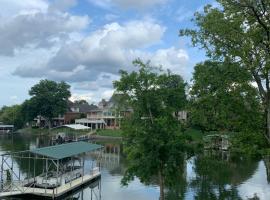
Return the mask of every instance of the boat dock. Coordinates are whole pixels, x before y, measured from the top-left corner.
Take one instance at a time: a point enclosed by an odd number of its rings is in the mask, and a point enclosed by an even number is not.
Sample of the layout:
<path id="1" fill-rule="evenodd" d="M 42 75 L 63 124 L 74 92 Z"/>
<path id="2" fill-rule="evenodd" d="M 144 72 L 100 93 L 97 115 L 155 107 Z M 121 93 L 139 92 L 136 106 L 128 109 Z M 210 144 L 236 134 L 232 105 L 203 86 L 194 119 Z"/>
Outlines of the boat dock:
<path id="1" fill-rule="evenodd" d="M 64 195 L 85 185 L 96 180 L 101 176 L 100 167 L 98 160 L 100 156 L 102 146 L 85 142 L 75 142 L 71 143 L 47 147 L 35 149 L 32 150 L 2 155 L 1 170 L 0 198 L 9 197 L 28 195 L 32 195 L 47 198 L 55 199 L 60 198 Z M 23 160 L 28 162 L 28 171 L 27 175 L 19 170 L 21 169 L 16 167 L 14 161 L 19 162 Z M 93 155 L 94 159 L 90 163 L 85 161 L 86 153 Z"/>
<path id="2" fill-rule="evenodd" d="M 7 134 L 12 133 L 14 129 L 14 125 L 4 125 L 4 124 L 0 122 L 0 134 Z"/>

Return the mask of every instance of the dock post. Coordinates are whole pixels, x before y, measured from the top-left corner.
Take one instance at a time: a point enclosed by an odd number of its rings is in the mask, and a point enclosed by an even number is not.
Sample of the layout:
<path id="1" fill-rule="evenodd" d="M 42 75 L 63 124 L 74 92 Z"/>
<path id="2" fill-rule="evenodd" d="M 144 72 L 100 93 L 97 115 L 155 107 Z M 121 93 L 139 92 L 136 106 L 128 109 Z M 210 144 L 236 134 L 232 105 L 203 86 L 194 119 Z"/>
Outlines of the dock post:
<path id="1" fill-rule="evenodd" d="M 58 181 L 59 177 L 59 160 L 57 160 L 57 181 L 56 185 L 57 183 L 56 190 L 56 195 L 58 193 L 57 189 L 59 185 L 59 179 Z M 53 191 L 54 191 L 54 190 L 53 189 Z"/>
<path id="2" fill-rule="evenodd" d="M 85 158 L 84 156 L 86 155 L 83 155 L 83 160 L 82 170 L 83 172 L 82 177 L 82 181 L 83 183 L 84 172 Z"/>
<path id="3" fill-rule="evenodd" d="M 46 172 L 46 176 L 45 174 L 46 180 L 45 193 L 46 194 L 47 193 L 47 189 L 48 177 L 48 158 L 46 158 L 46 170 L 45 168 Z"/>
<path id="4" fill-rule="evenodd" d="M 3 168 L 3 164 L 4 160 L 3 162 L 4 157 L 2 154 L 1 159 L 2 157 L 1 162 L 1 190 L 3 190 L 3 170 L 4 172 Z"/>
<path id="5" fill-rule="evenodd" d="M 99 189 L 98 187 L 99 191 L 99 200 L 101 200 L 101 179 L 100 177 L 99 184 Z"/>

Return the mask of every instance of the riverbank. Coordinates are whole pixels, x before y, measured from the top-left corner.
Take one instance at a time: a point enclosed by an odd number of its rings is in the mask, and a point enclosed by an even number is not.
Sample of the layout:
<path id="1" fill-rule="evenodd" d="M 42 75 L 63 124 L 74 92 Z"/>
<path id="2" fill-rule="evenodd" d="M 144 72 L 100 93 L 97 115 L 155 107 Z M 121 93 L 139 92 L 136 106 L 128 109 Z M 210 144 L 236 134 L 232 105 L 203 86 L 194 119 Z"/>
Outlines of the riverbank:
<path id="1" fill-rule="evenodd" d="M 75 130 L 63 128 L 53 129 L 45 129 L 29 128 L 26 128 L 15 131 L 18 133 L 26 135 L 35 135 L 44 136 L 48 135 L 52 136 L 57 135 L 57 134 L 62 132 L 64 133 L 71 134 L 82 135 L 89 134 L 89 130 L 85 131 L 86 130 Z M 122 139 L 122 131 L 120 130 L 113 130 L 101 129 L 103 130 L 99 130 L 91 132 L 92 137 L 96 139 Z"/>

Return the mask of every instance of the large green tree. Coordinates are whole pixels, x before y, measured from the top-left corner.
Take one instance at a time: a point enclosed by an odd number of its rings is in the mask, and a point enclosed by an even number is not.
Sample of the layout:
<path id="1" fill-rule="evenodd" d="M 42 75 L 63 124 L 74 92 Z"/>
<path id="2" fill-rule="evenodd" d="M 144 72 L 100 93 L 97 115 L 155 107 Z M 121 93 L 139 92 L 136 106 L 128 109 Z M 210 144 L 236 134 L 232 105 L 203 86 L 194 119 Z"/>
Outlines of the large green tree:
<path id="1" fill-rule="evenodd" d="M 125 143 L 125 152 L 127 153 L 128 167 L 122 182 L 126 184 L 136 176 L 144 183 L 150 183 L 154 176 L 158 176 L 160 191 L 160 199 L 164 200 L 164 190 L 165 184 L 169 184 L 171 179 L 168 177 L 175 177 L 180 174 L 179 170 L 183 164 L 184 150 L 186 142 L 183 134 L 181 131 L 181 124 L 174 116 L 174 112 L 184 109 L 186 101 L 185 88 L 186 85 L 183 80 L 179 75 L 172 74 L 150 66 L 150 63 L 144 63 L 137 59 L 133 64 L 138 67 L 138 71 L 134 71 L 130 73 L 121 70 L 121 77 L 119 81 L 114 82 L 114 86 L 117 92 L 126 97 L 126 100 L 133 110 L 132 115 L 126 119 L 122 127 L 124 133 Z"/>
<path id="2" fill-rule="evenodd" d="M 40 115 L 46 119 L 49 127 L 51 126 L 51 122 L 53 117 L 57 117 L 60 114 L 62 114 L 66 112 L 67 108 L 68 99 L 71 95 L 70 91 L 70 87 L 67 83 L 63 82 L 58 83 L 54 81 L 46 80 L 41 80 L 40 82 L 32 87 L 29 92 L 31 98 L 25 105 L 25 109 L 29 109 L 32 110 L 28 112 L 30 116 L 35 116 Z"/>
<path id="3" fill-rule="evenodd" d="M 194 45 L 198 45 L 205 49 L 207 53 L 207 55 L 213 59 L 222 61 L 229 60 L 236 63 L 247 70 L 253 78 L 253 81 L 256 82 L 265 113 L 266 129 L 266 134 L 269 144 L 270 142 L 270 59 L 270 25 L 269 21 L 270 17 L 270 0 L 217 0 L 218 6 L 214 7 L 206 6 L 203 13 L 196 13 L 194 20 L 197 26 L 196 28 L 187 30 L 181 30 L 180 35 L 191 36 Z"/>
<path id="4" fill-rule="evenodd" d="M 209 131 L 211 130 L 220 131 L 240 131 L 253 130 L 257 131 L 262 129 L 262 114 L 263 114 L 257 89 L 251 84 L 251 75 L 244 69 L 234 63 L 230 63 L 206 61 L 195 66 L 193 77 L 193 84 L 190 92 L 191 96 L 189 109 L 190 111 L 191 121 L 193 125 L 198 125 L 201 129 Z"/>

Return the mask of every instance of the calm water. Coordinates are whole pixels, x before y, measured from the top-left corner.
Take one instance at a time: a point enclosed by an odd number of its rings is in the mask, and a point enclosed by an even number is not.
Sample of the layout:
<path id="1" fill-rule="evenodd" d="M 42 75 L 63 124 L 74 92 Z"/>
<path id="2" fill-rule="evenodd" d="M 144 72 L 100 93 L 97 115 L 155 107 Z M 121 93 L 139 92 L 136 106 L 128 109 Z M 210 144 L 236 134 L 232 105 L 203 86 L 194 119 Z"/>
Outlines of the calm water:
<path id="1" fill-rule="evenodd" d="M 188 161 L 184 163 L 181 178 L 171 187 L 166 190 L 167 200 L 194 200 L 215 200 L 222 199 L 234 200 L 247 199 L 256 195 L 262 200 L 270 200 L 270 185 L 267 180 L 267 169 L 263 160 L 256 160 L 243 157 L 235 157 L 231 155 L 219 153 L 205 153 L 202 155 L 198 155 L 189 159 Z M 154 179 L 153 184 L 147 186 L 143 184 L 137 179 L 132 182 L 128 187 L 121 187 L 120 182 L 126 165 L 124 157 L 122 155 L 122 149 L 121 144 L 117 142 L 108 141 L 106 142 L 101 142 L 105 147 L 105 152 L 102 161 L 102 167 L 101 190 L 97 187 L 88 187 L 65 199 L 98 200 L 99 192 L 102 200 L 159 200 L 159 191 Z M 49 145 L 48 138 L 41 137 L 41 138 L 17 135 L 12 137 L 1 136 L 0 141 L 0 153 L 15 151 L 19 151 Z M 24 168 L 23 165 L 18 167 Z"/>

